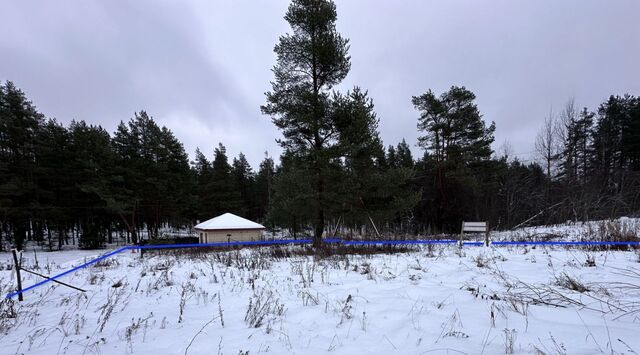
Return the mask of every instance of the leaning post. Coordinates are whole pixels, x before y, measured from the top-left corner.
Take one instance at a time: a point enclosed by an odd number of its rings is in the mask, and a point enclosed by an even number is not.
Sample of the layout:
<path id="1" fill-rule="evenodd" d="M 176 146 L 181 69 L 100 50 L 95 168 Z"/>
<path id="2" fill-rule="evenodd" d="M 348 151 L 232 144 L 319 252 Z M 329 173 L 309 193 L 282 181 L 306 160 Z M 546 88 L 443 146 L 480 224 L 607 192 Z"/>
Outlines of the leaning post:
<path id="1" fill-rule="evenodd" d="M 20 268 L 20 262 L 18 259 L 17 253 L 17 249 L 13 248 L 12 251 L 14 263 L 14 265 L 16 273 L 17 283 L 18 297 L 19 301 L 23 301 L 22 285 L 21 281 Z"/>

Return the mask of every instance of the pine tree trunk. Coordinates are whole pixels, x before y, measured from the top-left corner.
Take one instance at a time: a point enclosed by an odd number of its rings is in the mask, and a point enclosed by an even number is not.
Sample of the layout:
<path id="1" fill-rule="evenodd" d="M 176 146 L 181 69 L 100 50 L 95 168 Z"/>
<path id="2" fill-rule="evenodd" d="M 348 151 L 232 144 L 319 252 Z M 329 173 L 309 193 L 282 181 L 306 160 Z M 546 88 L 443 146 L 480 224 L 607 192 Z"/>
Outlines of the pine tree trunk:
<path id="1" fill-rule="evenodd" d="M 25 224 L 27 224 L 23 222 L 19 222 L 15 224 L 13 229 L 14 233 L 14 242 L 17 250 L 23 250 L 25 235 L 26 231 Z"/>
<path id="2" fill-rule="evenodd" d="M 69 236 L 66 229 L 60 225 L 58 227 L 58 237 L 60 240 L 60 241 L 64 240 L 64 244 L 67 245 L 69 245 Z"/>
<path id="3" fill-rule="evenodd" d="M 293 236 L 294 240 L 297 239 L 297 222 L 295 214 L 293 217 Z"/>
<path id="4" fill-rule="evenodd" d="M 51 230 L 49 226 L 47 226 L 47 235 L 49 247 L 49 251 L 53 251 L 52 244 L 52 239 Z M 58 244 L 60 244 L 59 242 Z"/>
<path id="5" fill-rule="evenodd" d="M 322 246 L 322 237 L 324 230 L 325 224 L 325 220 L 323 204 L 324 194 L 324 183 L 320 167 L 318 167 L 317 186 L 317 199 L 316 218 L 316 222 L 314 226 L 313 247 L 318 248 Z M 316 164 L 320 164 L 317 161 Z"/>

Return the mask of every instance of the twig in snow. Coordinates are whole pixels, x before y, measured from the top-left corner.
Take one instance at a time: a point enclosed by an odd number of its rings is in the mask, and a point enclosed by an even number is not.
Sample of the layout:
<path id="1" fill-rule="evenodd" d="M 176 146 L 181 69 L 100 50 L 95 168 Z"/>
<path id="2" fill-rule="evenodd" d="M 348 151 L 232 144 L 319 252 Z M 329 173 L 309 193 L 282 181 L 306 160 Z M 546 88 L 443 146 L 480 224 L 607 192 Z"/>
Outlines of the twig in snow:
<path id="1" fill-rule="evenodd" d="M 396 346 L 392 343 L 386 335 L 383 335 L 384 337 L 394 349 L 394 350 L 398 350 Z"/>
<path id="2" fill-rule="evenodd" d="M 202 326 L 200 330 L 193 336 L 188 345 L 185 349 L 185 355 L 187 354 L 190 347 L 193 343 L 196 337 L 202 333 L 204 329 L 218 318 L 218 316 L 214 316 L 212 319 Z M 219 345 L 219 353 L 220 351 L 220 343 Z"/>

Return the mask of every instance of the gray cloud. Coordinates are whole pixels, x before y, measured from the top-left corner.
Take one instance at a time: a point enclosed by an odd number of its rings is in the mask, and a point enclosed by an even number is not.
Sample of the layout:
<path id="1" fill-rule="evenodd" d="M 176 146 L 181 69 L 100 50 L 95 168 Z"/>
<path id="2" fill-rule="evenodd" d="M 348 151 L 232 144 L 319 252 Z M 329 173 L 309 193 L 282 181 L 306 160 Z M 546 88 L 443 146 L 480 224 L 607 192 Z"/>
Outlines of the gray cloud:
<path id="1" fill-rule="evenodd" d="M 85 1 L 33 2 L 6 2 L 2 6 L 3 20 L 0 24 L 0 80 L 14 80 L 47 116 L 63 120 L 84 119 L 113 131 L 118 121 L 129 119 L 136 110 L 145 109 L 161 123 L 173 130 L 191 154 L 197 145 L 210 155 L 218 141 L 224 142 L 233 155 L 243 150 L 256 168 L 266 149 L 274 156 L 280 153 L 274 141 L 280 134 L 259 111 L 272 76 L 270 69 L 276 60 L 272 50 L 279 36 L 289 29 L 283 18 L 288 1 L 245 1 L 209 2 L 128 1 L 89 3 Z M 640 12 L 640 3 L 633 1 L 546 1 L 525 2 L 501 1 L 338 1 L 338 29 L 351 40 L 352 72 L 339 88 L 345 90 L 357 85 L 369 90 L 381 120 L 380 131 L 386 144 L 394 144 L 404 137 L 413 145 L 416 140 L 416 114 L 409 98 L 430 89 L 440 93 L 452 85 L 464 85 L 475 92 L 485 120 L 497 122 L 496 148 L 506 140 L 527 159 L 537 130 L 551 106 L 557 111 L 572 96 L 578 105 L 593 108 L 611 94 L 640 93 L 640 46 L 640 26 L 634 17 Z"/>

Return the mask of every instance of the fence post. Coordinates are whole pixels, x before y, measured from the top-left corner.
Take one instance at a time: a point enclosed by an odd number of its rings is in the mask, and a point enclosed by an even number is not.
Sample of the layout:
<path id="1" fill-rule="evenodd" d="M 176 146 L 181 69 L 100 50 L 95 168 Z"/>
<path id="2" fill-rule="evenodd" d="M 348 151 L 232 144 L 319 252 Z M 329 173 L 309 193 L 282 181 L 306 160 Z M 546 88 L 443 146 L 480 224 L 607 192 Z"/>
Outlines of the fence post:
<path id="1" fill-rule="evenodd" d="M 21 264 L 18 259 L 17 252 L 18 251 L 14 248 L 13 247 L 12 251 L 17 280 L 17 288 L 19 293 L 18 296 L 19 301 L 23 301 L 22 285 L 21 281 L 20 268 Z"/>
<path id="2" fill-rule="evenodd" d="M 462 248 L 463 244 L 464 227 L 464 221 L 462 221 L 461 225 L 461 229 L 459 241 L 459 247 Z"/>

